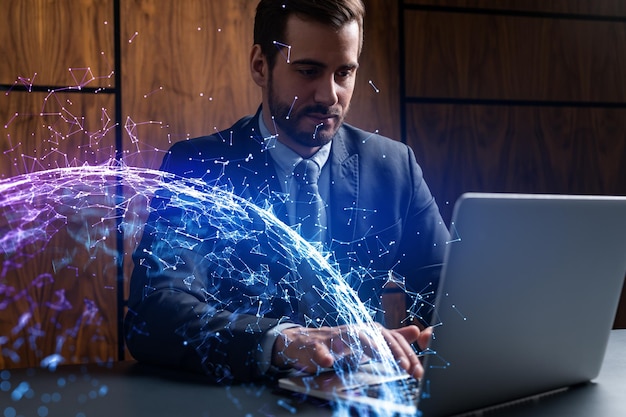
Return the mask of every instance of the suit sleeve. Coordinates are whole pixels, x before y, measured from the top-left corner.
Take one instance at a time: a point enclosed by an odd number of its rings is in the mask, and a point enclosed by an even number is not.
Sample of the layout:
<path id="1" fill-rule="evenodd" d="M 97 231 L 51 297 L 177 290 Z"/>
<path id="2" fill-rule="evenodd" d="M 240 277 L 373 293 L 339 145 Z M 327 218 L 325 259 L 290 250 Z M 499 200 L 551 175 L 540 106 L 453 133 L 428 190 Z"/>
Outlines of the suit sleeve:
<path id="1" fill-rule="evenodd" d="M 414 318 L 420 321 L 422 325 L 432 325 L 431 320 L 432 309 L 439 282 L 439 277 L 444 260 L 445 248 L 450 239 L 448 229 L 442 218 L 437 204 L 423 176 L 423 172 L 416 160 L 413 151 L 408 147 L 407 154 L 410 175 L 411 197 L 409 208 L 406 214 L 400 253 L 406 258 L 401 261 L 397 271 L 406 278 L 406 288 L 409 295 L 409 308 Z"/>
<path id="2" fill-rule="evenodd" d="M 255 217 L 254 212 L 236 205 L 228 206 L 226 199 L 203 200 L 192 192 L 178 193 L 174 187 L 166 185 L 153 199 L 151 213 L 145 227 L 142 241 L 133 254 L 135 266 L 131 279 L 128 311 L 125 321 L 125 333 L 127 345 L 131 353 L 137 360 L 204 373 L 219 382 L 256 380 L 261 377 L 268 364 L 258 363 L 258 358 L 272 355 L 259 355 L 267 331 L 283 322 L 289 321 L 286 314 L 290 311 L 289 300 L 275 295 L 285 292 L 280 286 L 280 278 L 290 274 L 288 262 L 276 263 L 280 255 L 269 240 L 262 221 Z M 166 158 L 165 164 L 171 165 L 176 157 L 184 159 L 184 155 Z"/>

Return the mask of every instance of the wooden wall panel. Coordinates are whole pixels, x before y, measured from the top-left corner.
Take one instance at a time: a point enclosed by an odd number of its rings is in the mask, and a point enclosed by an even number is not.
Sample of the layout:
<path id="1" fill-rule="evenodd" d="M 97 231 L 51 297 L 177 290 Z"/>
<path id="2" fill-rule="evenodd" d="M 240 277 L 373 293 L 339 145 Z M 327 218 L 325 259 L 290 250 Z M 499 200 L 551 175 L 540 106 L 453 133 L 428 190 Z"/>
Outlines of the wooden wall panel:
<path id="1" fill-rule="evenodd" d="M 61 178 L 53 173 L 53 169 L 82 165 L 86 162 L 92 165 L 103 163 L 115 155 L 114 133 L 110 130 L 114 123 L 103 116 L 103 109 L 114 110 L 113 96 L 105 94 L 49 93 L 12 91 L 0 95 L 0 118 L 2 135 L 0 139 L 0 161 L 2 194 L 0 208 L 0 251 L 3 261 L 0 273 L 0 336 L 2 348 L 0 367 L 37 366 L 59 354 L 65 362 L 91 362 L 115 359 L 117 354 L 116 265 L 117 252 L 114 189 L 109 190 L 109 197 L 102 201 L 101 183 L 82 180 L 80 175 Z M 19 237 L 21 241 L 16 250 L 14 246 Z M 109 240 L 97 241 L 108 235 Z"/>
<path id="2" fill-rule="evenodd" d="M 0 229 L 6 230 L 6 219 L 12 216 L 32 214 L 37 210 L 41 209 L 35 222 L 41 223 L 38 236 L 28 238 L 31 243 L 20 245 L 19 251 L 13 252 L 3 244 L 3 266 L 0 278 L 0 336 L 2 340 L 2 354 L 0 358 L 0 368 L 35 366 L 54 367 L 56 363 L 106 362 L 117 358 L 116 301 L 116 283 L 115 240 L 110 241 L 111 247 L 104 239 L 97 243 L 86 238 L 87 234 L 97 237 L 114 234 L 115 219 L 101 222 L 97 214 L 112 214 L 107 210 L 98 210 L 96 203 L 102 203 L 101 198 L 92 197 L 90 203 L 95 205 L 91 210 L 75 209 L 88 202 L 86 198 L 75 199 L 77 206 L 57 205 L 47 214 L 45 205 L 50 201 L 42 197 L 37 198 L 41 205 L 31 201 L 27 207 L 0 207 Z M 41 217 L 56 215 L 45 226 Z M 58 187 L 54 192 L 59 196 L 65 191 Z M 47 188 L 52 189 L 55 185 L 51 184 Z M 16 230 L 15 224 L 10 225 Z"/>
<path id="3" fill-rule="evenodd" d="M 475 9 L 482 9 L 503 10 L 523 12 L 555 13 L 604 16 L 612 18 L 626 16 L 626 3 L 622 0 L 585 0 L 581 1 L 563 0 L 552 0 L 548 1 L 544 0 L 405 0 L 404 3 L 408 5 L 444 7 L 455 7 Z"/>
<path id="4" fill-rule="evenodd" d="M 22 0 L 18 1 L 2 0 L 0 23 L 0 52 L 3 62 L 0 68 L 0 84 L 13 84 L 19 77 L 23 78 L 25 84 L 33 83 L 48 86 L 69 86 L 88 85 L 92 87 L 105 87 L 113 85 L 114 80 L 111 76 L 114 68 L 113 31 L 113 0 L 68 0 L 60 1 L 38 0 Z"/>
<path id="5" fill-rule="evenodd" d="M 243 0 L 220 2 L 198 0 L 181 2 L 150 0 L 123 1 L 122 24 L 123 54 L 122 59 L 123 89 L 123 110 L 126 124 L 129 118 L 137 125 L 137 139 L 124 135 L 124 150 L 133 153 L 139 148 L 144 152 L 155 147 L 164 151 L 174 142 L 192 137 L 214 133 L 216 129 L 225 129 L 242 116 L 255 112 L 261 98 L 249 75 L 248 56 L 252 40 L 252 26 L 255 2 Z M 160 164 L 162 152 L 149 159 L 145 156 L 131 163 L 156 167 Z"/>
<path id="6" fill-rule="evenodd" d="M 626 33 L 626 22 L 613 22 L 461 13 L 408 11 L 405 15 L 407 53 L 406 58 L 407 85 L 406 92 L 407 96 L 526 100 L 617 102 L 621 102 L 626 96 Z"/>
<path id="7" fill-rule="evenodd" d="M 117 332 L 115 239 L 110 240 L 107 247 L 92 246 L 84 234 L 86 230 L 115 233 L 115 221 L 101 222 L 95 204 L 90 211 L 78 208 L 90 203 L 79 197 L 75 206 L 48 206 L 52 201 L 70 192 L 67 185 L 53 176 L 33 174 L 61 167 L 103 163 L 115 155 L 114 124 L 114 98 L 111 94 L 77 93 L 79 88 L 111 87 L 114 83 L 113 22 L 113 4 L 112 0 L 55 2 L 38 0 L 3 2 L 3 22 L 0 26 L 0 55 L 5 59 L 0 71 L 0 84 L 4 84 L 0 98 L 0 178 L 2 182 L 4 203 L 0 209 L 0 229 L 4 237 L 33 225 L 34 236 L 22 237 L 24 242 L 16 252 L 8 239 L 2 241 L 3 268 L 0 272 L 0 335 L 2 347 L 0 367 L 53 365 L 57 362 L 95 362 L 115 359 L 117 355 Z M 28 179 L 22 187 L 16 185 L 20 178 Z M 101 224 L 90 229 L 87 224 Z M 18 175 L 32 173 L 25 178 Z"/>
<path id="8" fill-rule="evenodd" d="M 397 2 L 391 2 L 387 0 L 365 0 L 366 8 L 366 16 L 364 24 L 364 48 L 361 56 L 356 85 L 350 112 L 347 118 L 347 122 L 364 129 L 371 131 L 378 130 L 380 134 L 401 141 L 400 110 L 400 103 L 398 99 L 400 80 L 400 72 L 399 27 Z"/>
<path id="9" fill-rule="evenodd" d="M 441 207 L 445 220 L 449 222 L 454 202 L 465 191 L 540 193 L 605 194 L 626 195 L 626 123 L 626 109 L 591 109 L 551 107 L 462 105 L 448 104 L 436 105 L 408 105 L 408 130 L 412 135 L 408 140 L 424 170 L 427 180 Z"/>
<path id="10" fill-rule="evenodd" d="M 110 94 L 80 94 L 61 91 L 48 93 L 36 92 L 11 91 L 0 95 L 0 178 L 6 178 L 25 173 L 88 163 L 92 165 L 104 163 L 115 156 L 114 108 L 114 96 Z"/>

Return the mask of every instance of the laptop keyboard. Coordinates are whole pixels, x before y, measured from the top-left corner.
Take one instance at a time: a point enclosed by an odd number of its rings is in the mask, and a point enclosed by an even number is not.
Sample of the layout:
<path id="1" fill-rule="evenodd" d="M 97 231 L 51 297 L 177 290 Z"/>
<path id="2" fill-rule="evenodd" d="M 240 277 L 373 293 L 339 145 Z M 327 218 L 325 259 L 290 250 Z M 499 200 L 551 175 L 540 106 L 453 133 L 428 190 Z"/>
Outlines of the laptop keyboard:
<path id="1" fill-rule="evenodd" d="M 389 399 L 390 393 L 393 393 L 393 397 L 394 401 L 398 401 L 407 404 L 415 404 L 417 401 L 419 393 L 419 382 L 412 378 L 407 378 L 394 381 L 349 388 L 347 388 L 343 393 L 360 396 L 365 396 L 373 398 L 384 398 Z"/>

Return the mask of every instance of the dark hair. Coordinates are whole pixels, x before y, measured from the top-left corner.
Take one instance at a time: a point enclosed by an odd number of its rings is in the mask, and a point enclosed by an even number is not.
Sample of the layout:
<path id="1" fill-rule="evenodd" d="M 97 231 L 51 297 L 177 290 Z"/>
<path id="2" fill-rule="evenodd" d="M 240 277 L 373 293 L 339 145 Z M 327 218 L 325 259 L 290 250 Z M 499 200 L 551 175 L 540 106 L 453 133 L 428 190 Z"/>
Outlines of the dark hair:
<path id="1" fill-rule="evenodd" d="M 300 18 L 328 25 L 337 29 L 350 22 L 355 21 L 359 24 L 362 44 L 363 36 L 363 21 L 365 10 L 362 0 L 261 0 L 257 7 L 254 25 L 254 44 L 259 44 L 262 52 L 267 58 L 270 69 L 274 66 L 279 49 L 274 42 L 284 42 L 287 21 L 290 16 L 295 14 Z"/>

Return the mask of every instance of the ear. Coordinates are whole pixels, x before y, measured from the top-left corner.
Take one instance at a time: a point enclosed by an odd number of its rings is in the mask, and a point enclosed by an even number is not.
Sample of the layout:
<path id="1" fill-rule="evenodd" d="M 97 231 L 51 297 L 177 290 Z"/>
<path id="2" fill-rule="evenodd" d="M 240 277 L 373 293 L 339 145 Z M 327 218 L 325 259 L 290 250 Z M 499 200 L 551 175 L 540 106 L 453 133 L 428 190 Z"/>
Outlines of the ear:
<path id="1" fill-rule="evenodd" d="M 266 57 L 262 52 L 259 44 L 254 44 L 251 50 L 250 57 L 250 69 L 252 78 L 256 84 L 261 87 L 265 87 L 267 83 L 269 76 L 269 69 Z"/>

